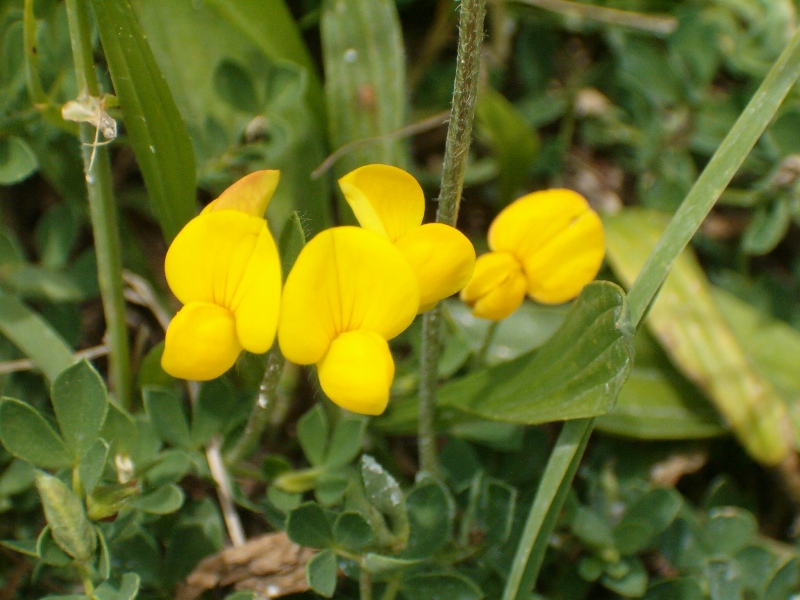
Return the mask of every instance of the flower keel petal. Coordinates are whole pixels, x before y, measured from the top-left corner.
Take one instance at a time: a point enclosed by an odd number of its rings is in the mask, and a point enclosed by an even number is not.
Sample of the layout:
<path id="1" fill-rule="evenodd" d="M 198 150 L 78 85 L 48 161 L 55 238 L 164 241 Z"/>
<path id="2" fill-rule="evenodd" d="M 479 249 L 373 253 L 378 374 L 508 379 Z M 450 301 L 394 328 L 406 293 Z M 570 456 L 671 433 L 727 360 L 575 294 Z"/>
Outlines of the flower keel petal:
<path id="1" fill-rule="evenodd" d="M 378 334 L 368 331 L 352 331 L 341 334 L 332 342 L 328 351 L 318 366 L 318 373 L 322 389 L 330 399 L 343 408 L 355 412 L 368 415 L 377 415 L 382 413 L 388 404 L 390 388 L 394 374 L 394 363 L 387 342 Z"/>
<path id="2" fill-rule="evenodd" d="M 524 299 L 528 285 L 520 264 L 511 254 L 504 252 L 490 252 L 479 257 L 476 262 L 473 277 L 462 291 L 460 297 L 471 308 L 474 315 L 478 317 L 493 320 L 501 320 L 509 316 L 520 306 Z"/>
<path id="3" fill-rule="evenodd" d="M 203 302 L 193 302 L 183 307 L 172 320 L 167 331 L 161 363 L 165 371 L 174 377 L 199 381 L 214 379 L 224 373 L 233 366 L 242 349 L 237 337 L 234 316 L 227 310 L 214 304 Z"/>

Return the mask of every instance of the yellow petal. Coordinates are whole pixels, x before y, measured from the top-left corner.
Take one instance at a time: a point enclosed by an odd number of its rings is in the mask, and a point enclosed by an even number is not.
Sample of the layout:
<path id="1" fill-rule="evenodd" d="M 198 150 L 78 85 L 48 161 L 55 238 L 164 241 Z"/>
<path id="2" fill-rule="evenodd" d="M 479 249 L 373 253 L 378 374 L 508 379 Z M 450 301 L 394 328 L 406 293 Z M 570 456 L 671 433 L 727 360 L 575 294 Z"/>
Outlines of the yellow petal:
<path id="1" fill-rule="evenodd" d="M 574 299 L 585 285 L 594 279 L 598 272 L 602 263 L 605 251 L 604 233 L 601 221 L 597 214 L 590 210 L 577 217 L 568 227 L 550 240 L 536 252 L 523 259 L 523 266 L 528 282 L 528 295 L 536 301 L 547 304 L 559 304 Z"/>
<path id="2" fill-rule="evenodd" d="M 467 283 L 472 275 L 475 264 L 475 251 L 470 241 L 457 229 L 441 223 L 432 223 L 415 228 L 397 241 L 395 245 L 405 256 L 417 278 L 420 291 L 420 312 L 430 309 L 440 300 L 450 296 L 461 290 Z"/>
<path id="3" fill-rule="evenodd" d="M 280 172 L 276 170 L 261 170 L 250 174 L 240 179 L 224 190 L 220 196 L 205 207 L 201 214 L 221 210 L 237 210 L 259 218 L 263 217 L 270 201 L 278 184 Z"/>
<path id="4" fill-rule="evenodd" d="M 163 369 L 172 376 L 179 378 L 200 381 L 213 379 L 221 375 L 231 368 L 242 350 L 237 338 L 234 316 L 225 309 L 213 304 L 202 302 L 192 302 L 181 309 L 172 320 L 167 330 L 163 355 L 161 361 Z"/>
<path id="5" fill-rule="evenodd" d="M 393 243 L 408 232 L 421 224 L 424 216 L 425 205 L 424 194 L 419 184 L 413 176 L 401 169 L 389 165 L 373 164 L 361 167 L 342 177 L 339 181 L 340 187 L 356 218 L 362 227 L 385 236 Z"/>
<path id="6" fill-rule="evenodd" d="M 298 364 L 312 364 L 322 359 L 332 340 L 341 333 L 358 330 L 373 331 L 385 339 L 391 339 L 408 327 L 415 317 L 419 304 L 419 292 L 416 279 L 408 263 L 397 249 L 384 238 L 370 231 L 355 227 L 338 227 L 322 231 L 304 247 L 288 277 L 284 288 L 278 334 L 281 350 L 287 359 Z"/>
<path id="7" fill-rule="evenodd" d="M 236 328 L 239 340 L 244 349 L 257 354 L 265 353 L 273 344 L 277 328 L 281 290 L 281 270 L 279 254 L 274 241 L 263 220 L 248 263 L 245 267 L 231 303 L 231 308 L 236 320 Z"/>
<path id="8" fill-rule="evenodd" d="M 334 402 L 343 408 L 355 412 L 368 415 L 378 415 L 384 411 L 389 399 L 389 391 L 394 374 L 394 366 L 393 359 L 386 340 L 378 334 L 368 331 L 350 331 L 337 336 L 332 342 L 328 351 L 318 366 L 318 373 L 321 386 L 326 395 Z"/>
<path id="9" fill-rule="evenodd" d="M 233 311 L 235 299 L 259 241 L 265 235 L 269 236 L 264 219 L 250 216 L 242 212 L 231 210 L 226 210 L 202 214 L 190 221 L 178 234 L 168 250 L 165 261 L 165 274 L 170 287 L 177 298 L 184 304 L 194 301 L 210 302 Z"/>
<path id="10" fill-rule="evenodd" d="M 579 194 L 573 191 L 564 189 L 555 189 L 531 193 L 516 200 L 500 212 L 491 225 L 488 234 L 488 242 L 491 249 L 497 251 L 508 251 L 522 261 L 546 245 L 552 239 L 569 227 L 571 223 L 581 215 L 592 211 L 585 199 Z"/>
<path id="11" fill-rule="evenodd" d="M 478 317 L 497 321 L 506 318 L 518 308 L 524 299 L 527 288 L 527 282 L 519 262 L 508 252 L 491 252 L 478 257 L 472 278 L 462 291 L 460 297 L 471 308 L 474 315 Z"/>

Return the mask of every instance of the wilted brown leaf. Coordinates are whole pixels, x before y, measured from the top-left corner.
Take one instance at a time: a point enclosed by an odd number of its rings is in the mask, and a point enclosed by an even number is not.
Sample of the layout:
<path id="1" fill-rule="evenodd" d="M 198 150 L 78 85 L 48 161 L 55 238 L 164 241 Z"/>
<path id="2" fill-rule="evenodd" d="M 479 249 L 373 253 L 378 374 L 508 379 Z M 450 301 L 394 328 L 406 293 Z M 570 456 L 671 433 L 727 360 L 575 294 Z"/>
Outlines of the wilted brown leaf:
<path id="1" fill-rule="evenodd" d="M 266 598 L 276 598 L 309 590 L 305 574 L 305 566 L 309 559 L 315 554 L 314 550 L 299 546 L 290 541 L 284 532 L 280 532 L 254 538 L 242 546 L 228 548 L 203 560 L 176 591 L 176 600 L 196 600 L 206 591 L 214 588 L 232 586 L 237 590 L 251 590 Z"/>

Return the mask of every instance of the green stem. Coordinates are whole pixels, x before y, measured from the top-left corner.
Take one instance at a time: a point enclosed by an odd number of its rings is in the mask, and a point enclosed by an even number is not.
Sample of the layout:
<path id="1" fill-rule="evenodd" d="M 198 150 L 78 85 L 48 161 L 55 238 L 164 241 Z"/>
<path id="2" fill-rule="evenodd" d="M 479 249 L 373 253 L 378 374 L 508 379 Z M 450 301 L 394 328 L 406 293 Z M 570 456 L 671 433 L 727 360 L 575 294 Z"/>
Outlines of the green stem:
<path id="1" fill-rule="evenodd" d="M 285 364 L 285 360 L 276 343 L 268 354 L 266 370 L 261 382 L 258 395 L 244 431 L 237 443 L 225 456 L 227 465 L 235 465 L 250 457 L 259 444 L 263 432 L 269 421 L 278 393 L 278 387 Z"/>
<path id="2" fill-rule="evenodd" d="M 401 577 L 397 576 L 389 580 L 383 593 L 380 600 L 394 600 L 396 597 L 399 591 L 401 581 Z"/>
<path id="3" fill-rule="evenodd" d="M 800 76 L 800 32 L 798 30 L 765 79 L 690 191 L 648 259 L 628 295 L 632 322 L 638 325 L 646 313 L 675 260 L 691 239 L 778 109 L 785 96 Z M 551 457 L 531 508 L 506 586 L 502 600 L 519 600 L 527 598 L 536 581 L 549 538 L 593 428 L 593 418 L 566 422 Z"/>
<path id="4" fill-rule="evenodd" d="M 372 584 L 371 577 L 368 571 L 362 568 L 360 572 L 359 580 L 360 600 L 372 600 Z"/>
<path id="5" fill-rule="evenodd" d="M 105 148 L 94 146 L 96 128 L 88 123 L 81 123 L 80 137 L 97 262 L 99 286 L 103 304 L 110 349 L 110 381 L 120 405 L 126 408 L 130 407 L 130 388 L 129 351 L 125 315 L 121 255 L 117 217 L 112 188 L 112 181 L 109 157 Z M 100 91 L 94 68 L 88 8 L 85 0 L 66 0 L 66 6 L 76 78 L 80 98 L 99 97 Z"/>
<path id="6" fill-rule="evenodd" d="M 663 235 L 650 255 L 628 294 L 632 322 L 637 325 L 646 312 L 666 277 L 674 261 L 692 238 L 759 138 L 774 116 L 788 92 L 800 75 L 800 31 L 795 34 L 715 153 L 666 228 Z"/>
<path id="7" fill-rule="evenodd" d="M 451 118 L 448 129 L 437 217 L 437 222 L 455 226 L 456 224 L 472 130 L 480 69 L 480 53 L 484 32 L 483 23 L 486 10 L 486 0 L 463 0 L 460 8 L 459 39 Z M 439 470 L 435 444 L 435 403 L 438 380 L 438 365 L 441 348 L 441 307 L 437 306 L 424 315 L 423 324 L 419 402 L 419 427 L 418 434 L 420 469 L 421 473 L 438 474 Z"/>

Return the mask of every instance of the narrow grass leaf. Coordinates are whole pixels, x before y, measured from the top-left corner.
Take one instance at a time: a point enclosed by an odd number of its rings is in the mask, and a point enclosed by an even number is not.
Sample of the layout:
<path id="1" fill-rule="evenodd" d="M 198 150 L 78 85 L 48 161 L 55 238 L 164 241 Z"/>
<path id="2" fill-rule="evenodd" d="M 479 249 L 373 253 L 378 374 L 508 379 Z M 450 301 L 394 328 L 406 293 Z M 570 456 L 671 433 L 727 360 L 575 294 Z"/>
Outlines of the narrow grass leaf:
<path id="1" fill-rule="evenodd" d="M 127 0 L 91 0 L 104 51 L 119 102 L 124 114 L 128 135 L 148 191 L 152 207 L 167 241 L 171 241 L 178 232 L 195 214 L 195 160 L 188 132 L 146 39 Z"/>

